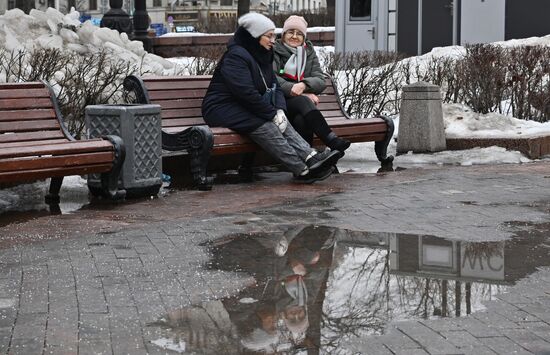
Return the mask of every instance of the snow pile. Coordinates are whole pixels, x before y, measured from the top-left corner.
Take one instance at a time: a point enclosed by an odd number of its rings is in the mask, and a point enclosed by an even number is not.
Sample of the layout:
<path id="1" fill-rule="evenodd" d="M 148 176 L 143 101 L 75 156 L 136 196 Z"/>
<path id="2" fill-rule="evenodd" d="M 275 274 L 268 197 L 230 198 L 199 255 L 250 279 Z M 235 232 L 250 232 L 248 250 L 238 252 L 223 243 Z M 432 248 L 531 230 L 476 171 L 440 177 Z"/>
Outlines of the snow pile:
<path id="1" fill-rule="evenodd" d="M 541 123 L 534 121 L 522 120 L 509 116 L 496 113 L 481 114 L 475 112 L 467 106 L 462 104 L 443 104 L 443 110 L 446 138 L 507 138 L 530 137 L 550 134 L 550 122 Z"/>
<path id="2" fill-rule="evenodd" d="M 114 60 L 122 60 L 141 68 L 141 72 L 159 75 L 167 75 L 176 71 L 176 64 L 156 55 L 148 53 L 144 50 L 142 41 L 130 41 L 127 34 L 106 28 L 100 28 L 93 25 L 89 20 L 82 24 L 78 19 L 80 14 L 73 9 L 69 14 L 65 15 L 53 8 L 49 8 L 44 12 L 33 8 L 28 15 L 18 8 L 6 11 L 4 15 L 0 15 L 0 48 L 8 52 L 32 52 L 37 49 L 56 49 L 71 54 L 85 55 L 89 53 L 94 53 L 107 49 Z"/>

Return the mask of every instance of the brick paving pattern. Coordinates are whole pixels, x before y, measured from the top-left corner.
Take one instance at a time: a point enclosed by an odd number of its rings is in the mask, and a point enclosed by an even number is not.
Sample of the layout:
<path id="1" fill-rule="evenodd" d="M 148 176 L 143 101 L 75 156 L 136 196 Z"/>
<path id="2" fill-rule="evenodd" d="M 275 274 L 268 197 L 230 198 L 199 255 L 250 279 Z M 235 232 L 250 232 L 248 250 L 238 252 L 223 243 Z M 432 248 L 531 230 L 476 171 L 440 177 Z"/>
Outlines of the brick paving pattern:
<path id="1" fill-rule="evenodd" d="M 103 229 L 94 209 L 78 211 L 69 216 L 47 216 L 42 221 L 50 227 L 42 230 L 33 220 L 2 229 L 2 239 L 11 241 L 0 250 L 0 352 L 14 354 L 170 354 L 150 342 L 160 336 L 159 330 L 148 325 L 170 310 L 187 306 L 195 302 L 228 296 L 250 283 L 250 278 L 233 272 L 205 270 L 202 266 L 210 257 L 200 244 L 229 234 L 276 230 L 284 225 L 303 224 L 325 225 L 360 231 L 424 234 L 470 241 L 503 240 L 513 234 L 513 221 L 541 224 L 550 222 L 550 163 L 536 163 L 513 166 L 461 167 L 404 170 L 380 174 L 341 174 L 313 187 L 289 184 L 287 175 L 269 177 L 252 185 L 215 186 L 213 192 L 177 191 L 153 203 L 146 201 L 124 204 L 101 212 L 108 222 Z M 542 268 L 485 304 L 488 309 L 460 318 L 396 322 L 391 324 L 385 335 L 364 337 L 344 344 L 342 349 L 352 353 L 371 354 L 550 354 L 550 268 Z M 15 235 L 23 235 L 36 227 L 39 236 L 22 244 L 10 239 Z M 55 232 L 56 217 L 65 231 L 61 234 Z M 118 223 L 116 213 L 124 215 Z"/>

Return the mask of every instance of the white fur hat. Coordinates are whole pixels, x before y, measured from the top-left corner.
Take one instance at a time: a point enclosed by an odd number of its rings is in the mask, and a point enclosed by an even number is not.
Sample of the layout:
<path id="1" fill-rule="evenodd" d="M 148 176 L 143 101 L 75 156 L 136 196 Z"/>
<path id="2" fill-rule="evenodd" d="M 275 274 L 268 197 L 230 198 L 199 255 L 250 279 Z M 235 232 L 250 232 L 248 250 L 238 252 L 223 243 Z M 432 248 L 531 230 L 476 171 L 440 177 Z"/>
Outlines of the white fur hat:
<path id="1" fill-rule="evenodd" d="M 271 30 L 275 30 L 276 27 L 273 21 L 267 17 L 261 14 L 257 13 L 248 13 L 238 18 L 238 25 L 244 27 L 254 38 L 258 38 L 263 34 Z"/>

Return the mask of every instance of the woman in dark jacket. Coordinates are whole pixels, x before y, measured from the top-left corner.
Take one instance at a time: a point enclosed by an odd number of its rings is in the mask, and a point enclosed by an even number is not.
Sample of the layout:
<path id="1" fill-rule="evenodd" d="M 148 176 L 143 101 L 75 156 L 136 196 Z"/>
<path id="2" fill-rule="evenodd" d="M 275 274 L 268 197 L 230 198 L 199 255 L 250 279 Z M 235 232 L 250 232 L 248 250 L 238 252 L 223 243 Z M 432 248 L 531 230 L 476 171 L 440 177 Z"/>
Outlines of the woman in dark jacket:
<path id="1" fill-rule="evenodd" d="M 318 153 L 289 125 L 284 111 L 286 106 L 283 94 L 276 86 L 276 79 L 272 69 L 273 53 L 272 49 L 275 38 L 275 25 L 269 18 L 257 13 L 249 13 L 238 19 L 239 27 L 230 41 L 224 55 L 218 64 L 202 104 L 202 113 L 207 124 L 212 127 L 225 127 L 248 136 L 268 153 L 287 166 L 293 173 L 297 180 L 309 183 L 324 179 L 330 175 L 336 162 L 344 154 L 339 151 Z M 270 90 L 273 97 L 267 100 L 264 94 Z"/>
<path id="2" fill-rule="evenodd" d="M 325 88 L 325 76 L 322 71 L 312 43 L 306 39 L 307 23 L 303 17 L 294 15 L 288 18 L 284 24 L 282 38 L 275 43 L 274 50 L 274 69 L 278 74 L 278 82 L 287 99 L 288 116 L 291 123 L 298 132 L 307 142 L 311 143 L 313 139 L 313 134 L 317 135 L 329 148 L 344 151 L 350 146 L 350 142 L 340 138 L 331 130 L 322 114 L 316 106 L 319 102 L 318 96 Z"/>

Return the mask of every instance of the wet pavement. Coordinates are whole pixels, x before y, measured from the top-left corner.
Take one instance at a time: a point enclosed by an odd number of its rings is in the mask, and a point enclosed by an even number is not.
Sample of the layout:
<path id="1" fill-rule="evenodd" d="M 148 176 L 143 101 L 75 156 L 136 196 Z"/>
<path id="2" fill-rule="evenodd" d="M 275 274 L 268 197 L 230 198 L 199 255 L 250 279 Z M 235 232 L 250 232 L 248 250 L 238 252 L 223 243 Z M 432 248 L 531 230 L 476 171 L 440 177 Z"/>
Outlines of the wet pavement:
<path id="1" fill-rule="evenodd" d="M 342 173 L 314 186 L 292 184 L 287 173 L 262 174 L 262 180 L 251 184 L 216 185 L 211 193 L 169 189 L 159 198 L 134 200 L 116 204 L 95 201 L 61 214 L 53 214 L 38 203 L 34 211 L 6 213 L 0 216 L 0 352 L 18 354 L 244 354 L 265 353 L 320 354 L 550 354 L 550 164 L 545 162 L 516 165 L 415 168 L 375 173 Z"/>

